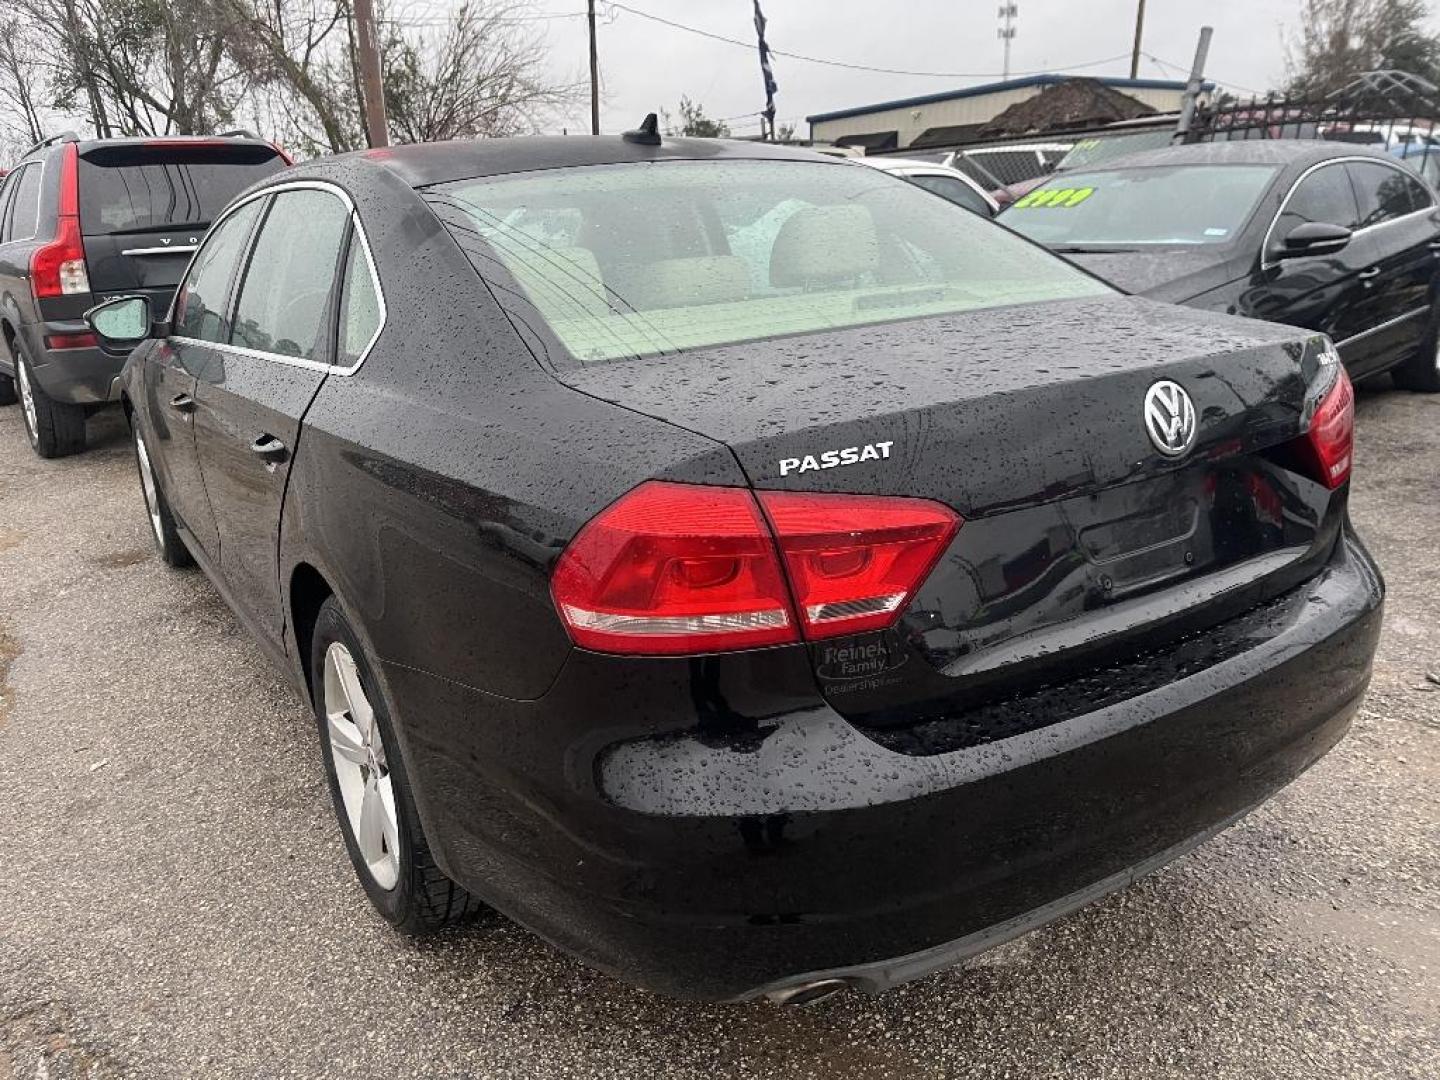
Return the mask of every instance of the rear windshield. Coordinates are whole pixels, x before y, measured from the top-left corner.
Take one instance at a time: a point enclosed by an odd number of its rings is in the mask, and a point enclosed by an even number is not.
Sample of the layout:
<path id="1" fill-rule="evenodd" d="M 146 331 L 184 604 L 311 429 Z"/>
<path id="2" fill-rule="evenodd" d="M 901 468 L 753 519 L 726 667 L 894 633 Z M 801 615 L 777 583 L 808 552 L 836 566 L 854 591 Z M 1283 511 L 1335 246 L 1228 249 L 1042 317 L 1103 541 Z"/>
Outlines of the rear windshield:
<path id="1" fill-rule="evenodd" d="M 672 162 L 563 169 L 508 178 L 453 182 L 432 188 L 426 195 L 481 273 L 489 278 L 496 254 L 573 357 L 588 363 L 1022 303 L 1107 295 L 1111 289 L 985 219 L 879 170 L 838 162 L 754 161 Z"/>
<path id="2" fill-rule="evenodd" d="M 1192 165 L 1064 173 L 1014 202 L 1001 216 L 1005 226 L 1051 247 L 1073 249 L 1167 245 L 1218 245 L 1233 241 L 1276 175 L 1276 168 L 1268 166 Z"/>
<path id="3" fill-rule="evenodd" d="M 233 197 L 254 182 L 284 168 L 284 160 L 270 147 L 246 145 L 231 147 L 201 147 L 182 149 L 136 146 L 105 148 L 80 156 L 78 175 L 82 231 L 87 235 L 150 231 L 185 226 L 206 226 Z"/>

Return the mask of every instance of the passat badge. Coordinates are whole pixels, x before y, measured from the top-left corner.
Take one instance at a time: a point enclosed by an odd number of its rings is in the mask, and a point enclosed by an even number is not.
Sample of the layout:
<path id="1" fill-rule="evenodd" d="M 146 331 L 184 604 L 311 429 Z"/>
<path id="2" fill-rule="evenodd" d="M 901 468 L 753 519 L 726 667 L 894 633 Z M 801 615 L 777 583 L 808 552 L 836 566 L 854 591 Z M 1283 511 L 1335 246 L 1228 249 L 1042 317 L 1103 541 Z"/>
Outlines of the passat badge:
<path id="1" fill-rule="evenodd" d="M 1162 454 L 1171 457 L 1181 456 L 1191 448 L 1196 438 L 1198 427 L 1194 404 L 1186 390 L 1174 381 L 1162 380 L 1153 384 L 1147 391 L 1144 402 L 1144 423 L 1151 440 Z"/>

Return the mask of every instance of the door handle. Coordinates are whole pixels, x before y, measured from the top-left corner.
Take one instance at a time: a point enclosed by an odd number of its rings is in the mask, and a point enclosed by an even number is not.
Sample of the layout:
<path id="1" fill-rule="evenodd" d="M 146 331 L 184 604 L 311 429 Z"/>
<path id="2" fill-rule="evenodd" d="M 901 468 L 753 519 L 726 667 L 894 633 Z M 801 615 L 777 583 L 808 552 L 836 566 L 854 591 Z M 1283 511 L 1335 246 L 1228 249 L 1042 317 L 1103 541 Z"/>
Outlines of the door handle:
<path id="1" fill-rule="evenodd" d="M 190 395 L 182 393 L 174 396 L 170 401 L 171 407 L 183 413 L 188 413 L 193 412 L 196 407 L 194 399 Z"/>
<path id="2" fill-rule="evenodd" d="M 266 433 L 258 437 L 251 445 L 251 450 L 270 466 L 282 463 L 288 459 L 288 449 L 285 444 L 270 434 Z"/>
<path id="3" fill-rule="evenodd" d="M 1358 273 L 1358 279 L 1367 283 L 1379 276 L 1381 270 L 1377 267 L 1372 267 Z"/>

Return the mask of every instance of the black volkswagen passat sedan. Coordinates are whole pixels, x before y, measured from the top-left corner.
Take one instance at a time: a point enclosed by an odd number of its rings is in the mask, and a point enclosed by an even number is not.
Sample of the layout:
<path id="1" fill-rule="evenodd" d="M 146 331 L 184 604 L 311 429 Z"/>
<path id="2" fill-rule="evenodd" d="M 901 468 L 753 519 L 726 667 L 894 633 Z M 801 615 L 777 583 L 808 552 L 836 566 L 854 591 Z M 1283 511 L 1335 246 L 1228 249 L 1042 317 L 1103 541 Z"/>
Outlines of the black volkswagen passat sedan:
<path id="1" fill-rule="evenodd" d="M 1066 172 L 1019 199 L 1002 213 L 1003 223 L 1128 290 L 1155 299 L 1324 331 L 1333 339 L 1350 374 L 1358 380 L 1391 370 L 1398 385 L 1421 392 L 1440 392 L 1440 207 L 1427 183 L 1397 158 L 1344 143 L 1266 140 L 1184 146 L 1132 155 L 1096 170 Z"/>
<path id="2" fill-rule="evenodd" d="M 489 904 L 603 970 L 670 995 L 725 999 L 814 997 L 846 984 L 874 990 L 932 971 L 1055 917 L 1167 861 L 1259 803 L 1325 753 L 1343 734 L 1366 686 L 1380 621 L 1382 582 L 1346 517 L 1352 431 L 1352 389 L 1326 337 L 1124 297 L 1030 242 L 879 170 L 765 145 L 638 137 L 427 144 L 309 162 L 233 201 L 196 255 L 171 310 L 152 324 L 142 299 L 99 306 L 89 317 L 114 348 L 139 342 L 123 376 L 145 501 L 163 559 L 197 562 L 314 706 L 344 841 L 373 904 L 403 930 L 424 931 Z"/>

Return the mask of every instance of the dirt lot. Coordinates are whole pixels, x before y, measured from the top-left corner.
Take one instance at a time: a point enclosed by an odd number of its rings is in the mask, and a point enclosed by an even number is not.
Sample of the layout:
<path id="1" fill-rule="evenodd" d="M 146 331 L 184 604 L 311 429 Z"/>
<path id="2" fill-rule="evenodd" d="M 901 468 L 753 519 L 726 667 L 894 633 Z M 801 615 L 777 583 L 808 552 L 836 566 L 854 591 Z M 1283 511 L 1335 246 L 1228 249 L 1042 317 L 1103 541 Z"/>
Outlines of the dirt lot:
<path id="1" fill-rule="evenodd" d="M 1440 684 L 1440 590 L 1440 401 L 1384 389 L 1362 393 L 1354 515 L 1389 577 L 1390 601 L 1374 686 L 1350 736 L 1327 759 L 1252 817 L 1143 883 L 970 964 L 877 998 L 846 996 L 812 1010 L 674 1005 L 594 974 L 502 920 L 411 945 L 372 917 L 344 859 L 307 714 L 198 572 L 168 572 L 153 556 L 125 432 L 114 415 L 91 421 L 92 452 L 63 462 L 41 463 L 25 447 L 18 408 L 0 409 L 0 1022 L 0 1077 L 561 1077 L 1092 1078 L 1440 1078 Z"/>

